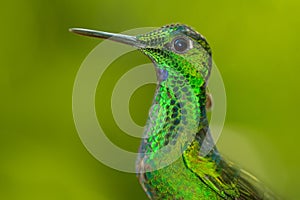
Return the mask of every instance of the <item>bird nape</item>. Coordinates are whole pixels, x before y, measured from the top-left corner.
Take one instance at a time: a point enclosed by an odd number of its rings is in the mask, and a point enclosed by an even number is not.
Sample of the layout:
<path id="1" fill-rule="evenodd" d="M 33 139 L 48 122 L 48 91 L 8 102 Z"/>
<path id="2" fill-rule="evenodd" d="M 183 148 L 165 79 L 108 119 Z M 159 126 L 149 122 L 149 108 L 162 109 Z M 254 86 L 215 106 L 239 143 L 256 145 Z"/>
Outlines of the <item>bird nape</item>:
<path id="1" fill-rule="evenodd" d="M 253 176 L 223 158 L 218 151 L 211 136 L 206 111 L 207 99 L 207 82 L 209 78 L 212 65 L 212 51 L 206 39 L 200 34 L 188 26 L 181 24 L 171 24 L 148 33 L 132 36 L 78 28 L 69 29 L 70 31 L 82 35 L 112 40 L 133 46 L 150 58 L 154 65 L 157 75 L 158 82 L 153 102 L 149 112 L 149 116 L 145 128 L 144 135 L 142 139 L 136 164 L 137 175 L 140 183 L 150 199 L 201 199 L 205 200 L 222 199 L 247 200 L 278 199 Z"/>

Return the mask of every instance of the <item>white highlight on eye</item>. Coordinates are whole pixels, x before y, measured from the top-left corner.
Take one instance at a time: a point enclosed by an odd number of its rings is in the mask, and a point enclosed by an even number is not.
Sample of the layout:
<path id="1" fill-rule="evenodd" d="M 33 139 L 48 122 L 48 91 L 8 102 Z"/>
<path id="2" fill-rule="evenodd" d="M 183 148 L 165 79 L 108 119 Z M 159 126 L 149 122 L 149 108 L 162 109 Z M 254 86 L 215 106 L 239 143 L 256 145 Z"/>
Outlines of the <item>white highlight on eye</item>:
<path id="1" fill-rule="evenodd" d="M 191 49 L 193 48 L 193 41 L 189 38 L 185 36 L 180 35 L 180 36 L 175 37 L 171 42 L 171 50 L 176 53 L 180 54 L 184 54 L 185 53 Z M 183 51 L 180 51 L 176 50 L 175 45 L 175 41 L 179 39 L 183 39 L 186 40 L 187 44 L 187 48 Z"/>

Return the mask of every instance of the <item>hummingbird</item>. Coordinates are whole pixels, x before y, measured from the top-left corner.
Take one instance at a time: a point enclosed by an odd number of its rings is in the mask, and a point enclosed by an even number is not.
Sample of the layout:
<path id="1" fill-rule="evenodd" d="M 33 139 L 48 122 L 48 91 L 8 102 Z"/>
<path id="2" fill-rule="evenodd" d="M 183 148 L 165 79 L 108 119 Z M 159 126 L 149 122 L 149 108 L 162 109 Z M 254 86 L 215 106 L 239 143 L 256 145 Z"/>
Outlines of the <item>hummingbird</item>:
<path id="1" fill-rule="evenodd" d="M 212 51 L 206 38 L 189 26 L 182 24 L 171 24 L 144 34 L 133 36 L 79 28 L 72 28 L 70 31 L 81 35 L 111 40 L 135 47 L 153 62 L 157 77 L 157 86 L 144 131 L 136 164 L 137 177 L 148 198 L 154 200 L 160 199 L 197 200 L 215 200 L 219 199 L 234 200 L 253 200 L 276 199 L 278 197 L 269 190 L 254 176 L 239 167 L 220 154 L 212 138 L 207 113 L 211 103 L 211 99 L 207 87 L 212 65 Z"/>

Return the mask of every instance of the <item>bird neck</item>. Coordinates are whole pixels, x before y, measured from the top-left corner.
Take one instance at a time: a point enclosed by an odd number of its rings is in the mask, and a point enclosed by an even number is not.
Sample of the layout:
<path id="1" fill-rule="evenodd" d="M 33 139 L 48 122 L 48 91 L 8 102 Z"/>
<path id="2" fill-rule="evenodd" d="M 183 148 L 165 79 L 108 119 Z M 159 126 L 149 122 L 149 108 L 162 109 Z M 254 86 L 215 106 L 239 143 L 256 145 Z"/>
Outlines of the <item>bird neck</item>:
<path id="1" fill-rule="evenodd" d="M 196 134 L 203 129 L 208 129 L 208 124 L 206 114 L 206 86 L 203 80 L 196 77 L 192 77 L 188 75 L 184 75 L 172 70 L 167 71 L 161 68 L 157 68 L 158 85 L 156 89 L 155 95 L 149 114 L 140 151 L 143 153 L 154 153 L 167 145 L 172 146 L 181 141 L 181 148 L 184 149 L 190 145 L 195 139 L 200 140 L 204 139 L 200 137 L 196 137 Z"/>

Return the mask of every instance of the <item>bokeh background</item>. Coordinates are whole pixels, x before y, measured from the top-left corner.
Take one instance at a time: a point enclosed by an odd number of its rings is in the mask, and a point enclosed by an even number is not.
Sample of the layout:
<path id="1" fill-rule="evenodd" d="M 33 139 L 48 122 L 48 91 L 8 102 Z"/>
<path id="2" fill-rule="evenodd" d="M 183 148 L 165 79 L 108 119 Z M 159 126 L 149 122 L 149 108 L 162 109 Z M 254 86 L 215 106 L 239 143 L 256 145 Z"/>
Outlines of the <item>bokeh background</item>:
<path id="1" fill-rule="evenodd" d="M 272 0 L 250 1 L 240 0 L 216 1 L 188 0 L 183 2 L 154 0 L 150 1 L 105 1 L 101 0 L 79 1 L 65 1 L 12 0 L 1 2 L 0 61 L 0 89 L 1 93 L 0 106 L 0 199 L 14 200 L 55 199 L 83 199 L 87 200 L 118 199 L 147 199 L 134 174 L 128 174 L 111 169 L 105 166 L 91 156 L 82 144 L 76 131 L 72 116 L 72 93 L 73 83 L 81 63 L 90 51 L 98 44 L 100 40 L 76 36 L 68 32 L 69 27 L 83 27 L 115 32 L 119 32 L 138 27 L 155 27 L 176 22 L 186 23 L 205 35 L 213 49 L 214 59 L 222 74 L 227 92 L 228 108 L 224 131 L 218 142 L 219 147 L 225 155 L 259 177 L 262 181 L 285 199 L 296 200 L 300 198 L 299 184 L 300 176 L 299 145 L 299 85 L 300 41 L 299 37 L 300 27 L 299 0 Z M 109 109 L 110 95 L 114 85 L 120 76 L 131 68 L 139 64 L 150 61 L 136 51 L 117 60 L 107 71 L 99 84 L 96 100 L 96 104 L 99 120 L 110 139 L 120 147 L 133 151 L 137 150 L 139 141 L 126 135 L 115 125 Z M 154 89 L 154 85 L 147 85 L 138 89 L 132 97 L 130 105 L 131 114 L 136 123 L 141 125 L 145 122 Z"/>

